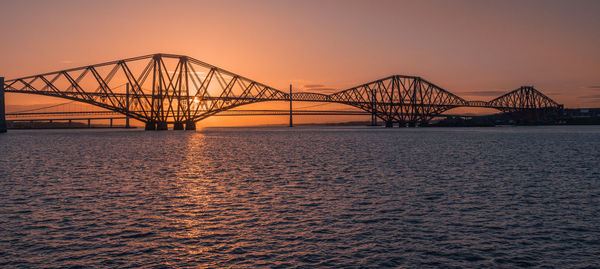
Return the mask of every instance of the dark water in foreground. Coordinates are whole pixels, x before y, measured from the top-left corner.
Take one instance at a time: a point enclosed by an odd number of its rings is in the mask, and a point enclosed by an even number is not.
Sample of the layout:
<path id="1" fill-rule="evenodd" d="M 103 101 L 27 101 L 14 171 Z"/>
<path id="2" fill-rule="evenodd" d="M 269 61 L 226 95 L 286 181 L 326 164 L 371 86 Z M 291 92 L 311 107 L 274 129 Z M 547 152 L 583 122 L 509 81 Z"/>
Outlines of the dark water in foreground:
<path id="1" fill-rule="evenodd" d="M 0 268 L 44 267 L 259 267 L 515 267 L 519 266 L 600 267 L 600 127 L 591 127 L 517 127 L 452 129 L 282 128 L 254 128 L 212 129 L 195 132 L 157 132 L 104 130 L 12 131 L 0 137 Z"/>

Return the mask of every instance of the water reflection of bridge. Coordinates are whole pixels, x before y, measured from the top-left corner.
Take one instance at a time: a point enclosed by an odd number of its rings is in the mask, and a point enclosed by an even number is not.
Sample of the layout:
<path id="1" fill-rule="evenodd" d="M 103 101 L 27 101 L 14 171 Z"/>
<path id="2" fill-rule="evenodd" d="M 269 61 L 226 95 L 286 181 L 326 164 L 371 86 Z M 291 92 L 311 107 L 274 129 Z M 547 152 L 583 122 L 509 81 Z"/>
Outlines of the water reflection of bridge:
<path id="1" fill-rule="evenodd" d="M 7 92 L 35 94 L 64 98 L 97 106 L 144 122 L 147 130 L 166 130 L 169 123 L 176 129 L 195 129 L 195 122 L 216 115 L 233 115 L 240 112 L 228 112 L 240 106 L 267 101 L 279 101 L 291 103 L 295 101 L 336 103 L 350 106 L 360 109 L 358 113 L 371 115 L 373 120 L 380 118 L 389 128 L 396 122 L 402 126 L 423 124 L 450 109 L 460 107 L 484 107 L 515 114 L 519 117 L 536 119 L 563 107 L 531 86 L 524 86 L 489 101 L 468 101 L 424 79 L 414 76 L 395 75 L 330 94 L 303 92 L 282 91 L 186 56 L 167 54 L 150 55 L 8 80 L 3 84 Z M 263 113 L 291 113 L 287 111 L 268 112 Z M 294 111 L 293 114 L 300 115 L 303 111 Z"/>

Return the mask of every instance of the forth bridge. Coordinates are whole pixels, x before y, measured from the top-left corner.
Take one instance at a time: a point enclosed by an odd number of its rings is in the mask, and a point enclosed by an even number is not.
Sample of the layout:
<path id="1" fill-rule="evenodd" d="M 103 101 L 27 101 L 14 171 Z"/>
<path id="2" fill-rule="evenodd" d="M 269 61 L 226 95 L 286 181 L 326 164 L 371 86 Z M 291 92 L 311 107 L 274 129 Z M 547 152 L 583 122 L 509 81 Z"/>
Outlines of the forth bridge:
<path id="1" fill-rule="evenodd" d="M 6 130 L 4 92 L 42 95 L 68 99 L 89 104 L 125 115 L 145 123 L 145 130 L 167 130 L 170 124 L 176 130 L 196 130 L 196 122 L 211 116 L 237 107 L 258 102 L 275 101 L 289 101 L 291 114 L 291 102 L 327 102 L 348 105 L 369 113 L 374 121 L 381 119 L 388 128 L 396 123 L 402 126 L 415 126 L 424 124 L 448 110 L 459 107 L 474 107 L 491 108 L 507 113 L 524 120 L 537 120 L 560 110 L 564 107 L 531 86 L 522 86 L 490 101 L 468 101 L 418 76 L 394 75 L 330 94 L 303 92 L 282 91 L 187 56 L 170 54 L 153 54 L 143 56 L 18 78 L 0 81 L 0 129 Z"/>

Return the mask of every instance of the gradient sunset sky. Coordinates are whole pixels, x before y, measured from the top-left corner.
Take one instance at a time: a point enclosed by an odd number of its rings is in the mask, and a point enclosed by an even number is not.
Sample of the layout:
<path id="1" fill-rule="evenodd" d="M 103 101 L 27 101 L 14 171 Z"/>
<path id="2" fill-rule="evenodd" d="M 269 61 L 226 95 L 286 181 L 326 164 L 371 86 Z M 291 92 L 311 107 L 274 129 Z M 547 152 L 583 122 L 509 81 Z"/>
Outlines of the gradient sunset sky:
<path id="1" fill-rule="evenodd" d="M 277 88 L 286 89 L 291 82 L 298 91 L 309 88 L 331 88 L 344 89 L 393 74 L 418 75 L 468 100 L 489 100 L 522 85 L 532 85 L 566 107 L 600 107 L 600 1 L 12 1 L 2 0 L 0 22 L 2 29 L 0 76 L 12 78 L 160 52 L 187 55 Z M 38 97 L 10 94 L 7 99 L 8 104 L 36 102 Z"/>

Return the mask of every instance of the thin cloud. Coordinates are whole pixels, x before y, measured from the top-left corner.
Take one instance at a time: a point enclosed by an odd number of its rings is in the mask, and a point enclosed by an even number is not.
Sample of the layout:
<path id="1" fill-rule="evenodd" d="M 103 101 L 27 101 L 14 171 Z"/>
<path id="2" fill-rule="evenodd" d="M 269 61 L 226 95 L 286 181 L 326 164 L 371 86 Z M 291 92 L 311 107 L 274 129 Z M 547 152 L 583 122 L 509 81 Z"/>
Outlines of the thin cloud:
<path id="1" fill-rule="evenodd" d="M 65 64 L 70 64 L 75 62 L 71 60 L 63 60 L 61 61 L 60 62 L 60 63 Z"/>
<path id="2" fill-rule="evenodd" d="M 593 95 L 588 95 L 580 96 L 577 98 L 584 99 L 600 99 L 600 94 L 595 94 Z"/>
<path id="3" fill-rule="evenodd" d="M 598 107 L 599 103 L 600 105 L 600 100 L 596 99 L 587 99 L 589 100 L 584 100 L 580 102 L 583 104 L 593 104 L 595 105 L 590 105 L 590 107 Z"/>
<path id="4" fill-rule="evenodd" d="M 310 88 L 307 90 L 310 90 L 312 92 L 335 92 L 339 91 L 339 89 L 331 88 Z"/>
<path id="5" fill-rule="evenodd" d="M 325 86 L 321 84 L 307 84 L 309 85 L 304 85 L 305 88 L 321 88 Z"/>
<path id="6" fill-rule="evenodd" d="M 577 87 L 580 89 L 587 89 L 600 90 L 600 85 L 583 85 L 581 86 Z"/>

